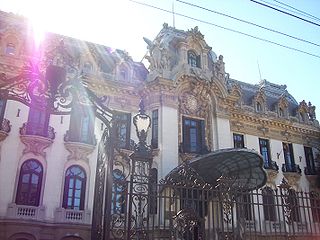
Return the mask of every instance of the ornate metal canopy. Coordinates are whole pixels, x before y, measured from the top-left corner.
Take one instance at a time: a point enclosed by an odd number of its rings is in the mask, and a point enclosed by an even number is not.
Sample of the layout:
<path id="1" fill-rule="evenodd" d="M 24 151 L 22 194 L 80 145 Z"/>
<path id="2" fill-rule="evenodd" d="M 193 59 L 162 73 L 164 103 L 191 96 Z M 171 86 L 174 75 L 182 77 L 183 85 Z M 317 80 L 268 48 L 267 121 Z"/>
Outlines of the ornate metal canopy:
<path id="1" fill-rule="evenodd" d="M 267 177 L 265 172 L 263 169 L 263 160 L 261 156 L 253 150 L 243 149 L 223 149 L 206 154 L 195 158 L 189 161 L 187 165 L 194 170 L 201 179 L 201 181 L 205 181 L 206 183 L 216 187 L 223 183 L 228 185 L 229 188 L 247 190 L 251 190 L 259 188 L 266 184 Z M 164 179 L 171 179 L 175 178 L 174 175 L 179 175 L 181 171 L 182 167 L 186 165 L 186 163 L 182 163 L 168 174 Z"/>

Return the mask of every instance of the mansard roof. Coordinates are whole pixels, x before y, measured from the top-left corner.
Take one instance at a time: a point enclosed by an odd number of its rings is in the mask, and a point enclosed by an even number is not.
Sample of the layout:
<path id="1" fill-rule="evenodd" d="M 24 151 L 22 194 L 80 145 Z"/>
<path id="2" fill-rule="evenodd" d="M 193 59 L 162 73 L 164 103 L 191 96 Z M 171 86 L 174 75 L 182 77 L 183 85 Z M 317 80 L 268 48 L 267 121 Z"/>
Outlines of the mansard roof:
<path id="1" fill-rule="evenodd" d="M 287 86 L 278 84 L 272 83 L 266 80 L 262 80 L 257 84 L 253 84 L 247 83 L 229 78 L 227 84 L 227 85 L 231 86 L 235 84 L 239 86 L 241 90 L 242 94 L 242 103 L 245 105 L 251 106 L 253 102 L 254 97 L 256 96 L 259 91 L 263 91 L 266 96 L 266 105 L 268 110 L 273 111 L 275 110 L 276 106 L 281 98 L 284 97 L 288 102 L 288 110 L 291 116 L 295 116 L 296 111 L 299 105 L 295 99 L 287 90 Z"/>

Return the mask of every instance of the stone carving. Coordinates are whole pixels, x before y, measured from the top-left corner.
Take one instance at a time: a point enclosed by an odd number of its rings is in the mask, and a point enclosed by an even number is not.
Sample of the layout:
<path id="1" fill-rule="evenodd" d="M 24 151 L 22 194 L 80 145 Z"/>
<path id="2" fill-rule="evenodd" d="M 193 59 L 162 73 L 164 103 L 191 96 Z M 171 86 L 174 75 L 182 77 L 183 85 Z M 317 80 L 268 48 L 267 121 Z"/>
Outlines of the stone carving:
<path id="1" fill-rule="evenodd" d="M 223 56 L 221 55 L 220 55 L 217 61 L 214 65 L 214 75 L 220 80 L 224 80 L 225 78 L 225 64 L 223 60 Z"/>
<path id="2" fill-rule="evenodd" d="M 149 70 L 163 70 L 168 69 L 170 65 L 170 61 L 169 54 L 167 48 L 158 42 L 153 43 L 153 42 L 148 39 L 144 37 L 144 41 L 148 44 L 149 56 L 146 56 L 146 58 L 149 62 L 150 64 L 149 68 L 151 69 Z"/>
<path id="3" fill-rule="evenodd" d="M 315 111 L 316 107 L 312 105 L 310 101 L 309 101 L 308 105 L 308 109 L 309 119 L 312 121 L 316 119 L 316 116 Z"/>
<path id="4" fill-rule="evenodd" d="M 71 142 L 65 142 L 65 146 L 66 148 L 69 152 L 70 153 L 67 158 L 69 160 L 73 160 L 77 161 L 82 160 L 87 162 L 89 161 L 88 156 L 90 154 L 94 151 L 95 147 L 96 146 L 81 143 Z"/>
<path id="5" fill-rule="evenodd" d="M 20 139 L 25 146 L 25 149 L 23 150 L 23 154 L 32 153 L 35 155 L 39 155 L 45 158 L 46 156 L 46 154 L 44 150 L 52 144 L 53 142 L 54 141 L 49 138 L 47 138 L 34 135 L 20 135 Z"/>
<path id="6" fill-rule="evenodd" d="M 205 39 L 204 38 L 204 35 L 200 32 L 198 26 L 194 26 L 196 27 L 190 29 L 189 31 L 188 29 L 188 33 L 192 34 L 192 36 L 201 40 Z"/>

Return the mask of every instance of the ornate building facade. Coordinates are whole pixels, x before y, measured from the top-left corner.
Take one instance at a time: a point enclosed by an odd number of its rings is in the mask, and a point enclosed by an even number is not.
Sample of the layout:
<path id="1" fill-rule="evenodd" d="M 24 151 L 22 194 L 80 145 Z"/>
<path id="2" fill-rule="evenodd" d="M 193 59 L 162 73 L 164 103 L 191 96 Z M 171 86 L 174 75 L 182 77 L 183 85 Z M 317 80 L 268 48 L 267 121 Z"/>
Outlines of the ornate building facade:
<path id="1" fill-rule="evenodd" d="M 117 150 L 114 157 L 117 164 L 112 173 L 116 182 L 130 174 L 130 164 L 128 160 L 134 145 L 138 140 L 134 133 L 132 118 L 138 111 L 139 100 L 143 96 L 146 111 L 153 121 L 147 139 L 151 143 L 153 160 L 150 172 L 152 181 L 164 180 L 172 170 L 183 163 L 218 150 L 229 149 L 246 149 L 257 153 L 263 161 L 263 167 L 267 175 L 264 189 L 274 190 L 282 182 L 297 192 L 303 191 L 310 192 L 315 196 L 302 211 L 301 232 L 319 234 L 320 210 L 312 208 L 319 202 L 320 127 L 315 115 L 315 106 L 304 101 L 297 101 L 286 89 L 285 85 L 274 84 L 265 80 L 255 84 L 250 84 L 233 79 L 225 71 L 225 65 L 222 54 L 217 57 L 197 27 L 186 31 L 176 29 L 164 24 L 162 29 L 153 41 L 144 38 L 149 52 L 146 58 L 149 62 L 148 70 L 141 62 L 134 62 L 127 52 L 59 35 L 48 33 L 38 49 L 24 18 L 1 12 L 0 39 L 0 72 L 1 76 L 0 117 L 1 122 L 0 135 L 0 239 L 12 240 L 65 239 L 90 239 L 95 199 L 96 173 L 99 141 L 106 126 L 103 119 L 96 117 L 98 108 L 86 100 L 86 92 L 82 90 L 83 85 L 98 97 L 104 106 L 111 110 L 118 123 L 115 133 Z M 48 111 L 49 102 L 44 98 L 40 101 L 22 90 L 27 86 L 37 95 L 42 88 L 51 87 L 49 94 L 56 95 L 58 87 L 66 82 L 73 82 L 78 89 L 77 101 L 66 107 L 68 100 L 61 95 L 58 103 L 52 111 Z M 121 186 L 114 185 L 112 198 L 120 201 L 115 192 L 123 190 Z M 114 211 L 125 212 L 123 205 L 114 202 Z M 311 228 L 303 227 L 306 222 L 316 223 Z M 25 78 L 29 81 L 31 85 L 25 84 Z M 264 217 L 272 220 L 265 212 Z M 201 239 L 193 236 L 187 239 Z M 74 90 L 66 88 L 66 93 Z"/>

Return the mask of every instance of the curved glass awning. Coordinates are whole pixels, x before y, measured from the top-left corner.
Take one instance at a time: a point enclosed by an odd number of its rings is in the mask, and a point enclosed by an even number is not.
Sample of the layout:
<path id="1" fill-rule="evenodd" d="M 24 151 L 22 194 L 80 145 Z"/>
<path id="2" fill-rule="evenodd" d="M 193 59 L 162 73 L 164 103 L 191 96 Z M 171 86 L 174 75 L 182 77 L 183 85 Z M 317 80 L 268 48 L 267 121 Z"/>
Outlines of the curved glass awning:
<path id="1" fill-rule="evenodd" d="M 263 157 L 253 150 L 243 149 L 225 149 L 216 151 L 191 159 L 187 163 L 183 163 L 171 171 L 165 178 L 171 182 L 175 179 L 181 181 L 181 177 L 176 176 L 187 171 L 180 171 L 187 165 L 194 171 L 200 180 L 215 187 L 221 184 L 226 184 L 229 188 L 236 189 L 251 190 L 259 188 L 265 185 L 267 178 L 265 170 L 263 168 Z"/>

